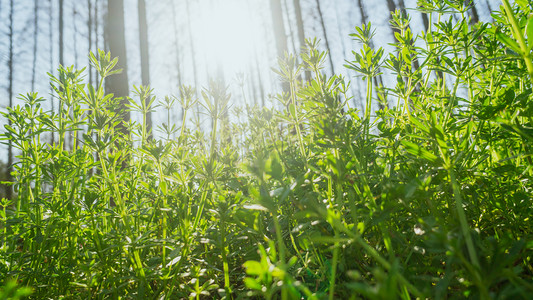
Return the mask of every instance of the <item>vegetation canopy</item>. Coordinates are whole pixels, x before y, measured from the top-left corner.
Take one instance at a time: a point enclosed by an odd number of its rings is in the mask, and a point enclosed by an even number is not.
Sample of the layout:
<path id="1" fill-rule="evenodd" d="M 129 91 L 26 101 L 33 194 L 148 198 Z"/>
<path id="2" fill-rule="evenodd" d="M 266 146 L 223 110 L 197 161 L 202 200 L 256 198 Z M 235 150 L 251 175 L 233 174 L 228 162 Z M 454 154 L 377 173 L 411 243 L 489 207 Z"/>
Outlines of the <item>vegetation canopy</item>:
<path id="1" fill-rule="evenodd" d="M 533 294 L 532 158 L 533 152 L 533 12 L 530 2 L 504 0 L 501 11 L 493 14 L 494 22 L 470 24 L 463 1 L 425 2 L 421 9 L 431 13 L 428 31 L 415 36 L 409 29 L 409 17 L 398 12 L 391 15 L 397 41 L 391 54 L 371 46 L 372 24 L 364 24 L 351 36 L 362 44 L 345 67 L 356 70 L 367 85 L 364 111 L 349 107 L 349 81 L 339 75 L 328 77 L 321 71 L 328 54 L 318 50 L 318 41 L 309 39 L 301 56 L 285 55 L 276 72 L 289 89 L 274 98 L 284 109 L 260 107 L 232 108 L 228 103 L 230 97 L 224 84 L 213 82 L 198 95 L 193 87 L 182 86 L 179 95 L 157 100 L 149 86 L 135 87 L 127 106 L 118 106 L 122 99 L 104 92 L 105 78 L 115 73 L 117 60 L 102 51 L 90 55 L 92 66 L 100 75 L 96 86 L 84 83 L 82 70 L 62 66 L 50 82 L 60 101 L 59 112 L 44 111 L 37 93 L 23 94 L 24 105 L 9 108 L 1 114 L 10 121 L 1 137 L 20 152 L 14 167 L 14 196 L 0 201 L 0 298 L 37 298 L 245 299 L 250 297 L 272 299 L 422 299 L 471 298 L 524 299 Z M 166 122 L 159 128 L 161 139 L 152 134 L 145 117 L 159 104 L 169 112 Z M 202 105 L 212 121 L 210 132 L 188 122 L 197 106 Z M 385 67 L 398 76 L 389 86 L 377 85 L 374 79 Z M 171 124 L 171 111 L 184 110 L 182 124 Z M 127 111 L 141 113 L 142 121 L 124 120 Z M 303 71 L 313 75 L 308 82 L 301 81 Z"/>

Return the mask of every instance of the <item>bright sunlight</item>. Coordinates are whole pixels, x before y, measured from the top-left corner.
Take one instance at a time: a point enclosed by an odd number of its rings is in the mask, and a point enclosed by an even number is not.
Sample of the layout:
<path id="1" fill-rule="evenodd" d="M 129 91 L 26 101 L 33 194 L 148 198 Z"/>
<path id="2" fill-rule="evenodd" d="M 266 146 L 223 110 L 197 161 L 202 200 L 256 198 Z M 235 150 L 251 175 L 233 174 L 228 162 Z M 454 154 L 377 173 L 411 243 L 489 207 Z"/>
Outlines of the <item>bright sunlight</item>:
<path id="1" fill-rule="evenodd" d="M 240 0 L 242 1 L 215 1 L 203 2 L 202 14 L 195 20 L 195 24 L 200 32 L 194 36 L 200 57 L 204 56 L 206 63 L 212 68 L 218 70 L 222 70 L 230 75 L 243 70 L 250 62 L 253 56 L 260 37 L 260 18 L 254 18 L 250 13 L 250 5 L 249 1 Z"/>

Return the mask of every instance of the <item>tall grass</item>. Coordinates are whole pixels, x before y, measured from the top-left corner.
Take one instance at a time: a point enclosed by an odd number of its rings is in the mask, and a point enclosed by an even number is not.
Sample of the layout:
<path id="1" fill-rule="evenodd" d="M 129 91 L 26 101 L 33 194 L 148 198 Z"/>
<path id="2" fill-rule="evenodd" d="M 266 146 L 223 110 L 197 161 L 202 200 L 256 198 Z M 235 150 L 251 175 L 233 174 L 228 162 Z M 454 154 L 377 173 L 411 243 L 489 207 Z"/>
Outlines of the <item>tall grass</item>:
<path id="1" fill-rule="evenodd" d="M 395 12 L 392 23 L 398 30 L 393 54 L 371 47 L 372 26 L 366 23 L 352 36 L 363 45 L 345 65 L 357 71 L 367 84 L 364 113 L 349 107 L 349 81 L 340 76 L 327 77 L 321 72 L 326 53 L 319 51 L 317 40 L 309 40 L 300 58 L 290 55 L 280 60 L 279 76 L 291 87 L 289 93 L 277 97 L 284 109 L 245 107 L 246 122 L 230 124 L 227 88 L 215 82 L 203 89 L 199 100 L 193 87 L 182 87 L 177 97 L 167 97 L 158 104 L 149 87 L 137 87 L 128 109 L 143 115 L 142 122 L 123 122 L 123 112 L 115 110 L 120 99 L 104 94 L 103 81 L 117 71 L 109 53 L 91 54 L 92 67 L 98 71 L 102 80 L 94 87 L 82 82 L 83 70 L 61 67 L 51 82 L 61 103 L 59 112 L 43 111 L 38 94 L 23 95 L 24 105 L 8 108 L 3 114 L 13 124 L 4 128 L 3 141 L 11 140 L 20 153 L 15 168 L 15 198 L 0 201 L 0 264 L 1 298 L 25 296 L 30 286 L 33 298 L 138 298 L 191 299 L 224 298 L 309 299 L 526 298 L 533 293 L 532 180 L 533 111 L 531 62 L 533 43 L 532 7 L 524 1 L 504 2 L 504 10 L 493 15 L 495 22 L 472 25 L 466 17 L 464 1 L 423 1 L 423 8 L 435 21 L 429 31 L 416 36 L 409 30 L 409 17 Z M 206 133 L 187 127 L 187 112 L 201 104 L 211 119 L 212 128 Z M 148 129 L 144 116 L 160 104 L 167 112 L 167 121 L 159 129 L 164 137 L 158 141 Z M 375 86 L 374 78 L 385 67 L 398 77 L 389 86 Z M 182 124 L 170 124 L 173 109 L 184 111 Z M 299 73 L 306 69 L 314 74 L 310 82 L 299 82 Z M 57 132 L 58 140 L 48 143 L 50 132 Z M 396 105 L 371 106 L 376 100 Z"/>

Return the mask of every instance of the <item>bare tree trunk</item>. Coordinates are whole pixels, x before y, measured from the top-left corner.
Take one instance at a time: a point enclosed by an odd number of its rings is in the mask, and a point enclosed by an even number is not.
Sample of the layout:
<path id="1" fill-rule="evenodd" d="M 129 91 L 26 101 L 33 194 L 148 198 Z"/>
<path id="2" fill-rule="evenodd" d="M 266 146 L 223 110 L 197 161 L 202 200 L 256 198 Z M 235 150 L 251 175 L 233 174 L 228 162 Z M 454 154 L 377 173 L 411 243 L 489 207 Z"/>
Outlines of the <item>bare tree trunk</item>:
<path id="1" fill-rule="evenodd" d="M 140 52 L 141 66 L 141 71 L 142 85 L 146 87 L 150 85 L 149 54 L 148 29 L 147 25 L 146 10 L 145 0 L 138 0 L 138 11 L 139 33 Z M 148 140 L 152 139 L 152 123 L 151 112 L 147 112 L 146 119 L 146 129 L 148 133 Z M 148 105 L 149 98 L 146 98 L 146 105 Z"/>
<path id="2" fill-rule="evenodd" d="M 283 21 L 283 15 L 281 3 L 281 0 L 270 0 L 271 15 L 276 42 L 277 52 L 278 57 L 283 57 L 285 53 L 288 49 L 287 44 L 286 32 Z"/>
<path id="3" fill-rule="evenodd" d="M 471 20 L 470 20 L 472 24 L 475 24 L 479 22 L 479 15 L 474 1 L 470 0 L 465 0 L 465 4 L 467 5 L 471 5 L 470 13 L 471 17 Z"/>
<path id="4" fill-rule="evenodd" d="M 98 7 L 99 5 L 98 0 L 95 0 L 94 7 L 94 15 L 93 13 L 94 18 L 94 22 L 95 42 L 95 47 L 97 51 L 99 47 L 99 12 Z M 97 85 L 99 82 L 99 76 L 98 72 L 95 72 L 95 81 Z"/>
<path id="5" fill-rule="evenodd" d="M 490 13 L 491 11 L 492 13 L 492 9 L 490 4 L 488 0 L 485 0 L 485 2 Z"/>
<path id="6" fill-rule="evenodd" d="M 34 0 L 34 25 L 33 46 L 33 54 L 32 69 L 31 86 L 31 90 L 33 93 L 35 86 L 35 76 L 36 70 L 37 50 L 38 26 L 38 8 L 39 8 L 38 4 L 38 0 Z"/>
<path id="7" fill-rule="evenodd" d="M 91 0 L 87 0 L 88 12 L 87 26 L 88 28 L 88 49 L 90 53 L 92 50 L 92 32 L 93 28 L 92 11 L 92 2 Z M 89 83 L 90 85 L 94 85 L 93 78 L 93 72 L 92 68 L 88 68 L 89 79 Z"/>
<path id="8" fill-rule="evenodd" d="M 53 35 L 53 13 L 52 0 L 48 0 L 49 2 L 49 12 L 48 10 L 49 16 L 49 33 L 50 55 L 50 74 L 54 74 L 54 64 L 53 60 L 54 56 L 53 50 L 54 46 Z M 51 105 L 51 110 L 54 114 L 55 111 L 54 98 L 54 90 L 50 85 Z M 53 144 L 55 139 L 55 135 L 53 130 L 51 133 L 51 143 Z"/>
<path id="9" fill-rule="evenodd" d="M 326 48 L 328 52 L 329 63 L 330 63 L 332 74 L 335 74 L 335 70 L 332 58 L 331 48 L 330 48 L 328 36 L 325 25 L 323 17 L 323 15 L 321 7 L 320 0 L 316 0 L 316 3 L 321 25 L 323 31 Z"/>
<path id="10" fill-rule="evenodd" d="M 122 98 L 121 103 L 117 109 L 119 111 L 123 114 L 124 121 L 129 121 L 129 113 L 126 109 L 127 99 L 125 98 L 129 95 L 127 69 L 127 61 L 125 40 L 124 9 L 123 0 L 108 0 L 108 5 L 106 31 L 107 31 L 106 40 L 108 42 L 111 55 L 118 57 L 117 69 L 122 69 L 121 74 L 116 74 L 106 78 L 106 93 L 113 93 L 115 97 L 119 97 Z M 127 129 L 123 126 L 121 129 L 125 135 Z"/>
<path id="11" fill-rule="evenodd" d="M 301 8 L 300 1 L 301 0 L 293 0 L 293 3 L 295 11 L 297 27 L 298 35 L 298 39 L 300 44 L 300 48 L 305 46 L 305 34 Z"/>
<path id="12" fill-rule="evenodd" d="M 8 89 L 9 107 L 13 107 L 13 75 L 14 69 L 13 65 L 14 51 L 14 38 L 13 34 L 14 20 L 14 0 L 10 0 L 9 5 L 9 21 L 8 36 L 9 40 L 8 53 Z M 8 181 L 12 182 L 13 180 L 12 171 L 13 173 L 13 147 L 12 142 L 10 139 L 8 142 L 7 172 L 6 177 Z M 12 199 L 13 195 L 13 190 L 12 186 L 7 186 L 6 195 L 7 199 Z M 10 127 L 12 124 L 10 120 L 9 119 L 8 124 Z"/>
<path id="13" fill-rule="evenodd" d="M 294 31 L 292 27 L 291 23 L 290 21 L 288 22 L 290 38 L 292 49 L 292 50 L 294 53 L 298 53 L 295 42 Z M 287 1 L 283 1 L 283 2 L 285 17 L 287 20 L 291 20 L 290 19 L 288 6 Z"/>
<path id="14" fill-rule="evenodd" d="M 286 32 L 283 19 L 283 13 L 281 4 L 281 0 L 270 0 L 271 17 L 272 21 L 273 27 L 276 43 L 277 54 L 278 58 L 283 58 L 285 54 L 288 50 Z M 282 88 L 283 92 L 290 92 L 290 87 L 289 83 L 284 81 L 282 84 Z"/>
<path id="15" fill-rule="evenodd" d="M 74 64 L 75 68 L 78 68 L 78 49 L 77 45 L 78 29 L 77 25 L 78 13 L 78 12 L 73 4 L 72 11 L 74 17 L 73 20 L 73 40 Z"/>
<path id="16" fill-rule="evenodd" d="M 305 33 L 303 21 L 301 5 L 300 4 L 300 0 L 293 0 L 293 3 L 295 11 L 297 27 L 299 44 L 300 44 L 300 52 L 305 45 L 306 45 L 305 38 L 306 38 Z M 311 80 L 311 73 L 309 70 L 305 70 L 304 75 L 305 73 L 305 79 L 307 80 Z"/>
<path id="17" fill-rule="evenodd" d="M 63 36 L 64 25 L 63 14 L 64 14 L 63 10 L 64 6 L 63 0 L 59 0 L 59 61 L 60 65 L 64 65 L 64 34 Z"/>

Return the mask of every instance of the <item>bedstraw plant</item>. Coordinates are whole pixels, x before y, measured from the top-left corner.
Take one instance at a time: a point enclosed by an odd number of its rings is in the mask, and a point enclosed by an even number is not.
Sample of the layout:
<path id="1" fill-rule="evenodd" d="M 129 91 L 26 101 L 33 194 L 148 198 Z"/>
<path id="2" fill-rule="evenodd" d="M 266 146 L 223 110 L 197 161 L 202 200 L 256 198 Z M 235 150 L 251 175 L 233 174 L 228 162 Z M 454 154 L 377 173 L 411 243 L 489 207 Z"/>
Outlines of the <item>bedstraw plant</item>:
<path id="1" fill-rule="evenodd" d="M 10 121 L 1 137 L 4 142 L 10 141 L 19 150 L 14 169 L 14 198 L 0 200 L 0 298 L 29 296 L 34 298 L 247 299 L 367 299 L 528 298 L 533 292 L 532 178 L 533 114 L 533 20 L 530 2 L 504 0 L 492 23 L 470 23 L 465 2 L 424 0 L 418 6 L 430 19 L 428 31 L 416 34 L 410 30 L 409 17 L 396 11 L 391 17 L 396 39 L 392 53 L 371 46 L 372 24 L 364 24 L 352 35 L 362 46 L 345 65 L 359 74 L 366 87 L 363 99 L 350 98 L 350 81 L 339 75 L 326 76 L 322 70 L 327 53 L 319 50 L 319 42 L 310 38 L 300 57 L 286 54 L 276 72 L 290 89 L 276 98 L 282 106 L 232 108 L 227 87 L 215 81 L 201 91 L 199 100 L 194 87 L 182 86 L 178 96 L 169 96 L 159 103 L 165 110 L 166 120 L 159 130 L 161 138 L 146 125 L 146 114 L 156 108 L 157 99 L 149 87 L 137 87 L 127 109 L 141 121 L 123 121 L 123 111 L 115 110 L 120 99 L 104 93 L 103 82 L 117 71 L 109 53 L 90 54 L 91 64 L 101 76 L 96 87 L 85 83 L 82 70 L 62 66 L 50 82 L 60 103 L 59 111 L 46 111 L 38 94 L 21 95 L 22 105 L 8 108 L 1 114 Z M 379 87 L 374 77 L 381 75 L 392 78 Z M 363 112 L 351 107 L 353 101 L 365 103 Z M 237 111 L 239 124 L 230 124 L 230 113 Z M 307 71 L 314 76 L 302 83 L 300 73 Z M 203 111 L 208 118 L 205 123 L 192 111 Z M 174 125 L 172 116 L 180 114 L 183 118 Z"/>

